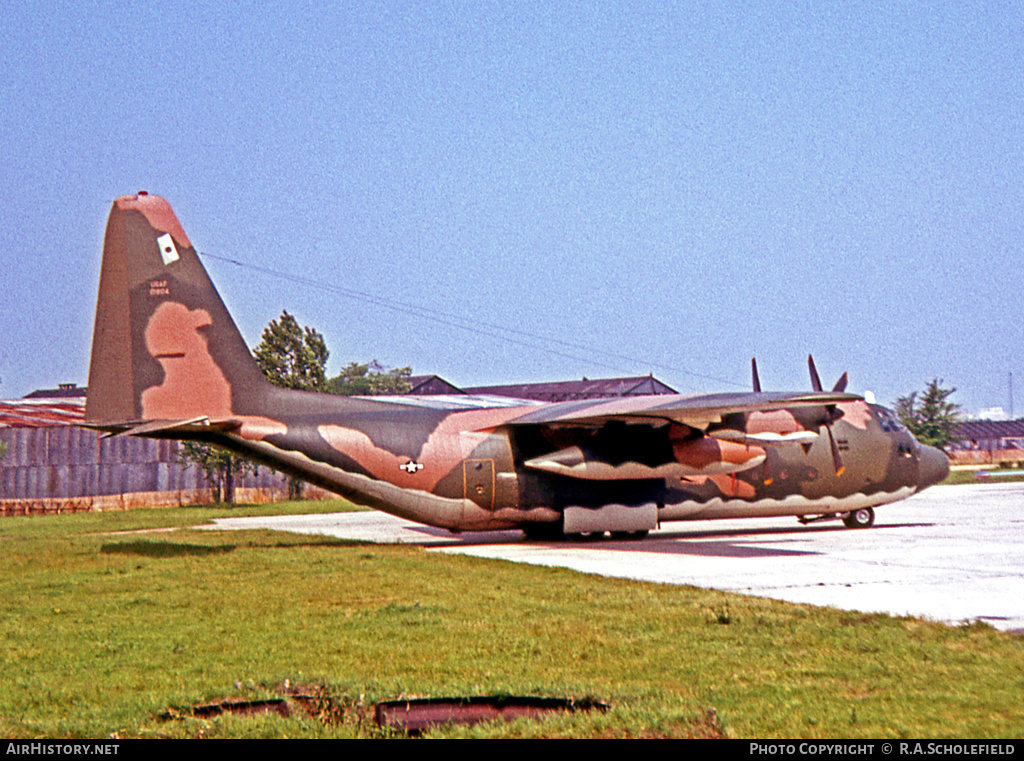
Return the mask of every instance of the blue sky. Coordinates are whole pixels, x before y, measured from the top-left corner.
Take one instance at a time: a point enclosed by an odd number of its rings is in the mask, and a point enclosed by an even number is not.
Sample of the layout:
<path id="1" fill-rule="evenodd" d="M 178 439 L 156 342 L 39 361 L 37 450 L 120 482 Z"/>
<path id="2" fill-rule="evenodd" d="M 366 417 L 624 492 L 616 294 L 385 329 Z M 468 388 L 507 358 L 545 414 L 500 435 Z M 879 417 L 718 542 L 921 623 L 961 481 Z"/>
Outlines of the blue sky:
<path id="1" fill-rule="evenodd" d="M 683 392 L 741 390 L 749 386 L 749 360 L 756 355 L 766 389 L 807 389 L 806 355 L 812 352 L 827 384 L 848 369 L 853 391 L 871 390 L 886 404 L 940 376 L 969 410 L 1008 404 L 1008 374 L 1024 390 L 1024 323 L 1021 307 L 1024 224 L 1024 9 L 1009 3 L 448 3 L 221 3 L 205 9 L 190 3 L 7 3 L 0 28 L 1 167 L 0 398 L 86 378 L 103 228 L 113 198 L 144 189 L 168 198 L 198 250 L 262 268 L 239 267 L 210 256 L 205 264 L 251 346 L 283 308 L 326 335 L 333 373 L 352 360 L 407 366 L 466 385 L 652 373 Z"/>

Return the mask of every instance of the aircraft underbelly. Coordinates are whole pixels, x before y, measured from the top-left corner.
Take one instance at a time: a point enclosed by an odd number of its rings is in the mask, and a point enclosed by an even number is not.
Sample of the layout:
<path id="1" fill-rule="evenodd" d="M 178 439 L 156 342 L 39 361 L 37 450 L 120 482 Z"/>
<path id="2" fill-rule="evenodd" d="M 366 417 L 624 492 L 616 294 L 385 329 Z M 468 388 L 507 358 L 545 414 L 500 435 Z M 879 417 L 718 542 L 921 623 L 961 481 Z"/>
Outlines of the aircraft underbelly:
<path id="1" fill-rule="evenodd" d="M 714 498 L 705 502 L 687 500 L 679 503 L 666 505 L 658 511 L 659 520 L 663 522 L 671 521 L 815 515 L 847 512 L 867 507 L 873 507 L 904 499 L 912 495 L 915 490 L 911 487 L 903 487 L 891 492 L 878 492 L 870 494 L 856 493 L 840 497 L 827 497 L 810 499 L 801 495 L 791 495 L 781 498 L 766 498 L 751 500 Z"/>

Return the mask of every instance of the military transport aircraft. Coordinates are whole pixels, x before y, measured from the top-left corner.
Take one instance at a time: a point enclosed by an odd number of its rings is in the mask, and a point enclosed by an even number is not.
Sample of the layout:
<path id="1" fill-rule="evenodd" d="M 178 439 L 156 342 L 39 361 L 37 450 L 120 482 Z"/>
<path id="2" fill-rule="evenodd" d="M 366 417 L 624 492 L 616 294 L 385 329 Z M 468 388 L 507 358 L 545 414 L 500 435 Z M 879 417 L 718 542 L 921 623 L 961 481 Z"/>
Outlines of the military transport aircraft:
<path id="1" fill-rule="evenodd" d="M 634 397 L 548 404 L 494 397 L 346 397 L 275 387 L 264 378 L 167 201 L 141 192 L 115 200 L 106 230 L 84 423 L 107 434 L 206 441 L 379 510 L 454 532 L 519 528 L 536 539 L 611 531 L 614 536 L 640 537 L 665 521 L 791 515 L 805 521 L 840 516 L 850 528 L 871 526 L 876 506 L 902 499 L 944 479 L 949 461 L 940 450 L 920 445 L 892 412 L 845 391 L 845 374 L 831 391 L 824 391 L 811 360 L 811 393 L 762 392 L 754 363 L 752 393 Z"/>

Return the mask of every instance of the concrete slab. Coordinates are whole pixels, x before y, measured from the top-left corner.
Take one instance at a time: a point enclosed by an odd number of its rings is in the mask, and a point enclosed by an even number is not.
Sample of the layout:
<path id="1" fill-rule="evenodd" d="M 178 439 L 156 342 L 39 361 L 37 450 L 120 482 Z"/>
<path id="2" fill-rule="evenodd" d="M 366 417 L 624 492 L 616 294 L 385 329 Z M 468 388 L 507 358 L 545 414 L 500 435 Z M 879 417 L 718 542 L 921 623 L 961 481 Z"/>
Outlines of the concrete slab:
<path id="1" fill-rule="evenodd" d="M 670 523 L 643 541 L 527 542 L 519 531 L 454 535 L 375 512 L 217 520 L 216 529 L 262 528 L 329 535 L 368 542 L 417 544 L 432 550 L 568 568 L 601 575 L 712 588 L 843 609 L 917 616 L 950 623 L 980 620 L 1007 631 L 1024 631 L 1024 484 L 987 484 L 935 487 L 907 501 L 879 508 L 874 529 L 850 530 L 835 522 L 802 526 L 792 519 Z"/>

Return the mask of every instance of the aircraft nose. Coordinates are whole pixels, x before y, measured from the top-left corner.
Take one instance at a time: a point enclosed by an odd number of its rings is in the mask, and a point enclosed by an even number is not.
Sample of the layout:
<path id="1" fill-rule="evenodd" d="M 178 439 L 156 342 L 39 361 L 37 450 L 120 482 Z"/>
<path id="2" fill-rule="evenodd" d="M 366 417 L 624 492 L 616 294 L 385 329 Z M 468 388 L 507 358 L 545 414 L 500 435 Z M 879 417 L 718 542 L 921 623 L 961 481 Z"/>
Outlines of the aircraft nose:
<path id="1" fill-rule="evenodd" d="M 919 458 L 918 481 L 918 492 L 945 479 L 949 472 L 949 459 L 943 451 L 929 446 L 921 446 Z"/>

